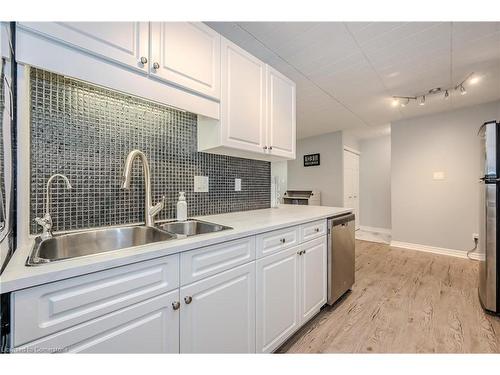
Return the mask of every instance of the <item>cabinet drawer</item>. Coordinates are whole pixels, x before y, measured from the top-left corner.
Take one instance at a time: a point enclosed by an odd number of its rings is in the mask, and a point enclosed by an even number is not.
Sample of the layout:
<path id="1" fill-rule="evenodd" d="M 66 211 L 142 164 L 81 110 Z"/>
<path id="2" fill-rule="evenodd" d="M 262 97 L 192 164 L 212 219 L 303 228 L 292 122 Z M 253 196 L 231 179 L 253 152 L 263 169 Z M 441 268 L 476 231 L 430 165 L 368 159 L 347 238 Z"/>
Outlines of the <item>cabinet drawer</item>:
<path id="1" fill-rule="evenodd" d="M 322 219 L 324 220 L 320 220 L 304 224 L 300 226 L 300 243 L 307 241 L 323 236 L 327 234 L 327 224 L 326 219 Z"/>
<path id="2" fill-rule="evenodd" d="M 177 289 L 170 292 L 139 303 L 78 325 L 19 347 L 15 348 L 14 352 L 23 353 L 52 353 L 56 352 L 71 353 L 179 353 L 179 311 L 172 308 L 172 303 L 179 300 L 179 291 Z"/>
<path id="3" fill-rule="evenodd" d="M 13 321 L 14 345 L 18 346 L 114 311 L 167 292 L 179 287 L 179 255 L 165 257 L 94 273 L 23 290 L 13 293 Z"/>
<path id="4" fill-rule="evenodd" d="M 218 273 L 248 262 L 255 260 L 255 236 L 245 238 L 186 252 L 181 254 L 181 286 Z"/>
<path id="5" fill-rule="evenodd" d="M 297 245 L 299 244 L 299 227 L 295 226 L 262 234 L 257 236 L 257 244 L 256 242 L 257 250 L 257 259 Z"/>

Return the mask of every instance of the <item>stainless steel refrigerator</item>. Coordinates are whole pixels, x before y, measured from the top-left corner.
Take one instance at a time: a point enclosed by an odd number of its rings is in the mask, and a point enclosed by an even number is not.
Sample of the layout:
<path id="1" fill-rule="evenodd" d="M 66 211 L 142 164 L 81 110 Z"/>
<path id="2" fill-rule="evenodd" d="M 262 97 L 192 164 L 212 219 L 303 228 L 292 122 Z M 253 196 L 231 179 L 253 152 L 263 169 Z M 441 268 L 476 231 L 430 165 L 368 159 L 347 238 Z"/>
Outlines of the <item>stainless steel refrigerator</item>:
<path id="1" fill-rule="evenodd" d="M 498 255 L 498 247 L 497 234 L 500 233 L 499 228 L 499 198 L 500 176 L 499 172 L 500 162 L 500 124 L 496 121 L 491 121 L 482 125 L 479 132 L 481 156 L 480 175 L 480 199 L 479 254 L 479 298 L 483 308 L 489 312 L 499 314 L 500 312 L 500 295 L 499 274 L 500 258 Z"/>

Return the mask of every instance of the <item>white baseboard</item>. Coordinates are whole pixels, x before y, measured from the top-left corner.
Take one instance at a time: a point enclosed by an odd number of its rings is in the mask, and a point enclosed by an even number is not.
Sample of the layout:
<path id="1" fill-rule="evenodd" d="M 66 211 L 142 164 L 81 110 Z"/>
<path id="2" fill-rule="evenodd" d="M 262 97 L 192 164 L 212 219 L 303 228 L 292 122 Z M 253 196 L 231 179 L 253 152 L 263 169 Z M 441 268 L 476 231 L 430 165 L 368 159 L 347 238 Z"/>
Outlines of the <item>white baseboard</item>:
<path id="1" fill-rule="evenodd" d="M 373 232 L 385 234 L 391 234 L 391 229 L 387 228 L 380 228 L 376 227 L 364 226 L 360 225 L 359 229 L 363 231 Z"/>
<path id="2" fill-rule="evenodd" d="M 390 246 L 399 248 L 406 249 L 431 253 L 442 255 L 446 255 L 461 258 L 467 259 L 467 252 L 462 250 L 450 249 L 411 243 L 396 241 L 391 241 Z M 480 260 L 480 255 L 474 252 L 470 254 L 471 259 Z"/>

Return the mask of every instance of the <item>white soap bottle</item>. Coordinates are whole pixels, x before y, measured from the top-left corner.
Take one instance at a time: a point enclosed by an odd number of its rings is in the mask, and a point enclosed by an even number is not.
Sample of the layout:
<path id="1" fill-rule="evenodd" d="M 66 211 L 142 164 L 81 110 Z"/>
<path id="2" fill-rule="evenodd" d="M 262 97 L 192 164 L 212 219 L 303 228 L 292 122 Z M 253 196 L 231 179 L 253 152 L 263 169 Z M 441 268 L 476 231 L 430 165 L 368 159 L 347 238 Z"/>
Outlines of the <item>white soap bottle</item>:
<path id="1" fill-rule="evenodd" d="M 177 221 L 186 221 L 187 219 L 187 204 L 185 196 L 185 192 L 179 192 L 179 196 L 177 204 Z"/>

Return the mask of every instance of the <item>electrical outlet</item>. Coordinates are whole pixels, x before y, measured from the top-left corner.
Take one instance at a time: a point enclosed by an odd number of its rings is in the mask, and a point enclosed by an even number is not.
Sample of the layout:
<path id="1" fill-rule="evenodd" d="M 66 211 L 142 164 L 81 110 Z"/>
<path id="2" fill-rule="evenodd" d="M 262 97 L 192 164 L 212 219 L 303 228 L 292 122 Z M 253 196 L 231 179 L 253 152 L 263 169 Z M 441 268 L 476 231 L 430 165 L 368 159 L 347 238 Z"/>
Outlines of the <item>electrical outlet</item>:
<path id="1" fill-rule="evenodd" d="M 241 179 L 237 178 L 235 180 L 235 191 L 241 191 Z"/>
<path id="2" fill-rule="evenodd" d="M 209 190 L 209 178 L 206 176 L 194 176 L 194 192 L 208 192 Z"/>

